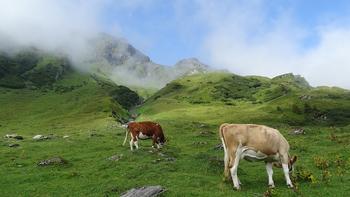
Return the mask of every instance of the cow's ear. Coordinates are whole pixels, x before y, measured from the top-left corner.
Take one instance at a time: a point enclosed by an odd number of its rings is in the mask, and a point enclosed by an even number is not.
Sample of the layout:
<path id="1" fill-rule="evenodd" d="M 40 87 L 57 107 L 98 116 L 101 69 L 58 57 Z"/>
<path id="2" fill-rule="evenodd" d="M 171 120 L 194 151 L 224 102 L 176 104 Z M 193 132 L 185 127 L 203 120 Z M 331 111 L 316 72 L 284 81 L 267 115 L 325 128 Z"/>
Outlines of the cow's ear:
<path id="1" fill-rule="evenodd" d="M 291 159 L 291 162 L 292 164 L 296 162 L 297 160 L 297 156 L 293 156 Z"/>

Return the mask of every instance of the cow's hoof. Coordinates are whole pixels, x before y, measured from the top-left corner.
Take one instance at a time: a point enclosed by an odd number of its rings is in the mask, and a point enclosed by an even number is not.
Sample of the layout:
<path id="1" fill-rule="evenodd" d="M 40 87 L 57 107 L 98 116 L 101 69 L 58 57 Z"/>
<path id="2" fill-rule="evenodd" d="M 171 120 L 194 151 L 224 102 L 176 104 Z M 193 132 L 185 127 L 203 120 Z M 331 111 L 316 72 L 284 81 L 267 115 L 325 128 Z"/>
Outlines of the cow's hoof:
<path id="1" fill-rule="evenodd" d="M 293 189 L 294 188 L 293 185 L 287 185 L 288 188 Z"/>
<path id="2" fill-rule="evenodd" d="M 234 185 L 234 190 L 239 191 L 241 190 L 241 187 L 235 187 Z"/>
<path id="3" fill-rule="evenodd" d="M 268 185 L 268 188 L 273 189 L 275 188 L 275 185 Z"/>

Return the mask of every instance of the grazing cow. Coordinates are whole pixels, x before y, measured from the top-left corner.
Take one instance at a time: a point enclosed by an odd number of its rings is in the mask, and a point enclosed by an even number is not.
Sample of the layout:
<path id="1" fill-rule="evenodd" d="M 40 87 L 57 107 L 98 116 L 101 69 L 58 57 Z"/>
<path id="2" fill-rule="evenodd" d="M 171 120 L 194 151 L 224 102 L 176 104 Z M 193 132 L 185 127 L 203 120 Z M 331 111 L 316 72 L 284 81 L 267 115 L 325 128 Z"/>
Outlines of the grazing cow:
<path id="1" fill-rule="evenodd" d="M 289 145 L 287 141 L 278 130 L 263 125 L 247 124 L 229 124 L 225 123 L 220 126 L 219 133 L 224 149 L 224 162 L 225 167 L 224 174 L 226 179 L 229 178 L 230 173 L 235 188 L 239 191 L 241 182 L 238 180 L 237 171 L 240 159 L 244 159 L 250 161 L 265 161 L 268 178 L 268 186 L 274 188 L 274 183 L 272 177 L 273 173 L 272 166 L 282 167 L 287 184 L 288 187 L 293 187 L 289 174 L 293 169 L 293 165 L 297 158 L 294 155 L 291 159 L 288 152 L 289 150 Z"/>
<path id="2" fill-rule="evenodd" d="M 130 147 L 132 151 L 135 144 L 137 150 L 139 148 L 138 143 L 138 139 L 147 139 L 152 138 L 153 142 L 152 148 L 156 144 L 158 149 L 162 147 L 166 140 L 165 139 L 161 126 L 157 123 L 149 121 L 146 121 L 142 122 L 129 122 L 126 126 L 127 129 L 125 139 L 123 143 L 123 147 L 124 146 L 127 140 L 128 134 L 129 132 L 131 137 L 130 143 Z"/>

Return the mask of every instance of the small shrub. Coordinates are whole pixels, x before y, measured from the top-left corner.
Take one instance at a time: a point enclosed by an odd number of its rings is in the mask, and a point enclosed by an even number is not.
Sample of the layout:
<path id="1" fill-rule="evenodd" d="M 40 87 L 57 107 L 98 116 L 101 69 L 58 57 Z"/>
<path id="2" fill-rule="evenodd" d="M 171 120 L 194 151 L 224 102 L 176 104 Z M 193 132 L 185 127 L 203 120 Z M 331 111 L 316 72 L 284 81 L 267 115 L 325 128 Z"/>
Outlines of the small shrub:
<path id="1" fill-rule="evenodd" d="M 269 197 L 278 196 L 277 193 L 274 189 L 270 188 L 269 188 L 263 193 L 263 197 Z"/>
<path id="2" fill-rule="evenodd" d="M 305 181 L 310 182 L 314 184 L 318 182 L 316 178 L 310 170 L 306 169 L 303 167 L 297 167 L 296 172 L 295 170 L 296 179 L 300 181 Z"/>
<path id="3" fill-rule="evenodd" d="M 296 114 L 302 114 L 302 110 L 299 108 L 297 104 L 293 104 L 292 107 L 292 112 Z"/>
<path id="4" fill-rule="evenodd" d="M 314 158 L 314 163 L 317 168 L 324 170 L 328 169 L 330 166 L 330 162 L 326 159 L 322 157 L 316 156 Z"/>
<path id="5" fill-rule="evenodd" d="M 276 109 L 278 112 L 282 112 L 283 111 L 281 107 L 279 106 L 277 106 Z"/>
<path id="6" fill-rule="evenodd" d="M 335 166 L 340 167 L 345 167 L 346 165 L 346 161 L 341 157 L 343 156 L 337 155 L 336 154 L 334 161 L 333 161 L 335 165 Z"/>
<path id="7" fill-rule="evenodd" d="M 331 174 L 329 170 L 323 170 L 322 173 L 322 181 L 326 183 L 329 183 L 330 181 Z"/>

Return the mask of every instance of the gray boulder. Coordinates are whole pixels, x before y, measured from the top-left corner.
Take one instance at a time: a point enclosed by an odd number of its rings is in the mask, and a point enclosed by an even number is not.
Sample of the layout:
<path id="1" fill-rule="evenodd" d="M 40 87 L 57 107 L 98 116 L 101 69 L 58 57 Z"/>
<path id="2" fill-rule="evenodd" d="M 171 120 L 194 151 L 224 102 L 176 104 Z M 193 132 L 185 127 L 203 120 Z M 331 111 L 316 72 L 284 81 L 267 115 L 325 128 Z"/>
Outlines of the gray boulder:
<path id="1" fill-rule="evenodd" d="M 15 134 L 7 134 L 3 137 L 7 138 L 11 138 L 19 140 L 23 140 L 24 138 L 22 136 Z"/>
<path id="2" fill-rule="evenodd" d="M 61 165 L 69 163 L 64 159 L 60 157 L 54 157 L 52 158 L 40 161 L 40 163 L 39 161 L 37 165 L 40 166 L 56 165 Z"/>
<path id="3" fill-rule="evenodd" d="M 51 137 L 49 136 L 39 135 L 35 135 L 33 138 L 33 140 L 40 141 L 40 140 L 44 140 L 51 139 Z"/>
<path id="4" fill-rule="evenodd" d="M 153 197 L 157 196 L 166 191 L 162 186 L 158 185 L 156 186 L 146 186 L 139 188 L 134 188 L 121 195 L 121 197 Z"/>

